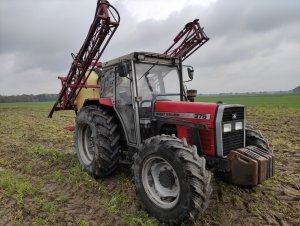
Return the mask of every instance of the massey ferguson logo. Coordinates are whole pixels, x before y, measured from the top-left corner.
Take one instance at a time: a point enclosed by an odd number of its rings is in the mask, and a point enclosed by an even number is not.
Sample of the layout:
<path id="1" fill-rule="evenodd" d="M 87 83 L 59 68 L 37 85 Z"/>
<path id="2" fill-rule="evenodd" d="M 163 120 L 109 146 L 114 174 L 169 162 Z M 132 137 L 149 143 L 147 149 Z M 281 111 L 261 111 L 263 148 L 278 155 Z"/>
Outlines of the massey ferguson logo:
<path id="1" fill-rule="evenodd" d="M 233 113 L 232 116 L 232 118 L 233 120 L 237 119 L 237 113 Z"/>

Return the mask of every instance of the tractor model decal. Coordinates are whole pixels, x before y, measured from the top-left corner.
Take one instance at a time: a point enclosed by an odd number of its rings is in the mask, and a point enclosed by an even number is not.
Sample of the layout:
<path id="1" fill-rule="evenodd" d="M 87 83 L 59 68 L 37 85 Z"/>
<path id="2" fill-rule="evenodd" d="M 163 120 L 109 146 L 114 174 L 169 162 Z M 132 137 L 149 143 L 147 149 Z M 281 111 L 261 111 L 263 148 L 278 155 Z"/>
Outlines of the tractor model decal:
<path id="1" fill-rule="evenodd" d="M 157 112 L 156 111 L 155 116 L 166 117 L 172 117 L 181 118 L 194 119 L 209 120 L 210 118 L 210 114 L 194 113 L 184 113 L 168 112 Z"/>

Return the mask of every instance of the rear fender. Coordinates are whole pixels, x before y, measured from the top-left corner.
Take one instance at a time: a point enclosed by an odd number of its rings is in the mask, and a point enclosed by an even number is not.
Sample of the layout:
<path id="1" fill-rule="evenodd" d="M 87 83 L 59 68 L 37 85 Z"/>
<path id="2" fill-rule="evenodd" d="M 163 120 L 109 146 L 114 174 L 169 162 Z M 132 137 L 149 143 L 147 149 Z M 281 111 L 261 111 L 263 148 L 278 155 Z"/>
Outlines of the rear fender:
<path id="1" fill-rule="evenodd" d="M 93 98 L 89 99 L 86 99 L 83 106 L 89 106 L 93 105 L 96 106 L 100 106 L 113 107 L 112 100 L 111 98 Z"/>

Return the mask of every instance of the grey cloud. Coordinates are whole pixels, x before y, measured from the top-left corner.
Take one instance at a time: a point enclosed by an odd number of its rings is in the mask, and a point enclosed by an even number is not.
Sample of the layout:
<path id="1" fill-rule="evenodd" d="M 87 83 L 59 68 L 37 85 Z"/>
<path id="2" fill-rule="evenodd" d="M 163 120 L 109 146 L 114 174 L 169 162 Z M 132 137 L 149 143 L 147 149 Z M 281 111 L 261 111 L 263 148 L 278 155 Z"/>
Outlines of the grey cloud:
<path id="1" fill-rule="evenodd" d="M 6 1 L 0 5 L 0 41 L 0 53 L 14 53 L 16 56 L 16 63 L 15 68 L 17 71 L 31 69 L 35 67 L 41 67 L 47 70 L 60 70 L 66 67 L 67 59 L 71 59 L 70 52 L 74 52 L 78 51 L 87 31 L 94 12 L 93 6 L 89 8 L 79 1 L 53 1 L 50 5 L 48 1 Z M 80 12 L 85 14 L 82 16 Z M 79 19 L 77 15 L 80 15 Z"/>
<path id="2" fill-rule="evenodd" d="M 244 1 L 229 0 L 227 1 L 219 1 L 210 8 L 209 13 L 209 19 L 207 22 L 208 29 L 212 31 L 213 34 L 218 36 L 220 35 L 229 34 L 228 37 L 234 37 L 236 33 L 259 32 L 267 32 L 272 29 L 284 26 L 288 23 L 300 20 L 300 13 L 299 15 L 300 5 L 299 1 L 293 0 L 284 1 L 282 0 Z"/>
<path id="3" fill-rule="evenodd" d="M 212 39 L 184 63 L 195 65 L 199 76 L 189 86 L 196 88 L 205 93 L 256 90 L 269 90 L 290 89 L 300 83 L 300 68 L 299 64 L 300 56 L 299 46 L 300 40 L 300 2 L 295 0 L 267 0 L 243 1 L 229 0 L 225 1 L 219 0 L 207 7 L 203 7 L 196 5 L 188 5 L 179 12 L 172 12 L 166 20 L 158 20 L 150 19 L 139 22 L 133 16 L 125 1 L 113 1 L 113 5 L 118 9 L 121 15 L 121 24 L 102 57 L 103 61 L 134 51 L 144 51 L 163 52 L 171 44 L 174 37 L 186 23 L 196 18 L 200 19 L 201 25 L 205 27 L 205 32 Z M 96 0 L 81 1 L 63 0 L 48 1 L 44 0 L 40 1 L 29 0 L 23 1 L 9 0 L 0 0 L 0 60 L 5 57 L 6 61 L 0 61 L 0 94 L 10 94 L 15 93 L 15 89 L 9 89 L 15 81 L 33 81 L 34 77 L 38 82 L 27 83 L 30 88 L 18 87 L 19 93 L 38 93 L 42 90 L 53 93 L 58 92 L 59 82 L 56 77 L 67 72 L 71 63 L 70 53 L 78 51 L 86 35 L 94 14 Z M 4 74 L 10 78 L 4 78 Z"/>

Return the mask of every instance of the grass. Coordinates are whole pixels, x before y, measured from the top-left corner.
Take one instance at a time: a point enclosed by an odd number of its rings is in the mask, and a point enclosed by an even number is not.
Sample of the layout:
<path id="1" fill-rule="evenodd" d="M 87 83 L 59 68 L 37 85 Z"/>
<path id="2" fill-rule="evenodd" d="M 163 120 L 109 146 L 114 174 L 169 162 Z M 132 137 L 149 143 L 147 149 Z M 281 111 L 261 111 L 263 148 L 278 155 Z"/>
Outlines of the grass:
<path id="1" fill-rule="evenodd" d="M 6 109 L 8 108 L 13 109 L 26 108 L 24 109 L 35 108 L 39 109 L 44 108 L 49 109 L 50 112 L 50 108 L 53 106 L 54 102 L 18 102 L 16 103 L 0 103 L 0 109 Z"/>
<path id="2" fill-rule="evenodd" d="M 33 216 L 33 222 L 38 225 L 54 225 L 55 222 L 57 222 L 57 214 L 61 200 L 58 199 L 54 200 L 46 193 L 41 191 L 43 185 L 43 181 L 37 180 L 33 181 L 30 177 L 23 175 L 17 175 L 9 169 L 4 171 L 0 172 L 0 191 L 3 190 L 5 195 L 0 200 L 5 197 L 14 201 L 10 204 L 16 203 L 11 207 L 15 213 L 15 224 L 18 225 L 18 224 L 23 225 L 22 221 L 23 222 L 26 215 L 25 213 L 31 213 Z"/>
<path id="3" fill-rule="evenodd" d="M 76 221 L 76 225 L 79 226 L 89 226 L 90 225 L 89 222 L 86 221 L 81 219 L 77 219 Z"/>
<path id="4" fill-rule="evenodd" d="M 16 176 L 10 171 L 4 171 L 0 172 L 0 189 L 4 190 L 6 195 L 11 197 L 15 200 L 17 205 L 20 206 L 24 205 L 24 198 L 28 196 L 32 196 L 38 193 L 38 189 L 29 181 L 29 179 L 18 176 Z"/>
<path id="5" fill-rule="evenodd" d="M 300 108 L 300 94 L 276 94 L 272 95 L 251 95 L 247 96 L 242 95 L 242 96 L 237 95 L 231 96 L 201 96 L 196 98 L 195 101 L 204 102 L 215 102 L 222 101 L 223 103 L 234 104 L 240 104 L 245 105 L 248 107 L 264 107 L 295 108 Z"/>
<path id="6" fill-rule="evenodd" d="M 149 226 L 156 225 L 157 223 L 156 219 L 151 218 L 143 211 L 137 211 L 133 213 L 128 212 L 123 210 L 125 210 L 131 207 L 134 203 L 135 202 L 133 198 L 124 193 L 120 192 L 115 192 L 112 196 L 111 198 L 105 199 L 101 201 L 101 203 L 108 211 L 112 213 L 119 214 L 123 219 L 124 225 L 130 225 L 128 226 L 138 225 Z"/>

